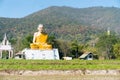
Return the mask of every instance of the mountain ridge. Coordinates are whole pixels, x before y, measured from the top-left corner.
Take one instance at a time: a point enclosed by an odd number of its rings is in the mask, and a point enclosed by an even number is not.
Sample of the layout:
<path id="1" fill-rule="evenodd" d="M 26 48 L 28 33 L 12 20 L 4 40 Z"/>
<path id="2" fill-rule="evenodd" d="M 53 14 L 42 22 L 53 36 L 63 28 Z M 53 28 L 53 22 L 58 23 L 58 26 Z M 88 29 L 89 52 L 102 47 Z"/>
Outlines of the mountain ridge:
<path id="1" fill-rule="evenodd" d="M 120 22 L 119 17 L 120 19 L 119 13 L 120 15 L 120 10 L 119 8 L 111 7 L 98 7 L 80 8 L 75 8 L 64 6 L 61 7 L 57 6 L 52 6 L 47 8 L 46 8 L 29 15 L 22 18 L 1 18 L 0 16 L 0 30 L 3 30 L 0 32 L 0 36 L 2 36 L 5 32 L 9 34 L 8 36 L 12 37 L 16 37 L 20 36 L 20 37 L 24 36 L 28 34 L 30 34 L 32 35 L 37 29 L 38 24 L 42 23 L 43 25 L 44 23 L 47 32 L 51 34 L 55 34 L 55 35 L 58 39 L 73 40 L 75 36 L 74 35 L 81 37 L 82 36 L 83 38 L 86 34 L 88 36 L 92 35 L 97 34 L 103 30 L 105 30 L 109 27 L 113 30 L 119 33 L 120 31 L 119 32 L 120 26 L 119 28 Z"/>

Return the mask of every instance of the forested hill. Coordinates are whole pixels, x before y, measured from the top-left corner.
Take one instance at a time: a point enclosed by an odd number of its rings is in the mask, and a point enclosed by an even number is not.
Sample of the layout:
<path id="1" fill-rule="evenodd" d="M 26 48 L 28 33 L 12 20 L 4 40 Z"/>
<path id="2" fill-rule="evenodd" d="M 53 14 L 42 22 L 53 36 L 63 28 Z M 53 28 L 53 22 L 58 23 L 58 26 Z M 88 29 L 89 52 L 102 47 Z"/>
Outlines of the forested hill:
<path id="1" fill-rule="evenodd" d="M 119 21 L 120 15 L 119 17 L 120 11 L 120 9 L 119 8 L 111 7 L 98 7 L 82 8 L 74 8 L 66 7 L 62 6 L 64 7 L 50 7 L 45 9 L 32 14 L 24 18 L 26 18 L 31 19 L 29 18 L 38 19 L 38 18 L 41 19 L 41 22 L 47 22 L 48 24 L 55 23 L 57 22 L 57 24 L 60 24 L 60 25 L 63 24 L 71 23 L 76 24 L 76 23 L 89 26 L 108 27 L 118 27 L 119 25 L 120 19 Z M 59 21 L 59 23 L 58 22 Z"/>
<path id="2" fill-rule="evenodd" d="M 46 29 L 47 33 L 52 34 L 54 34 L 58 39 L 71 40 L 76 38 L 77 37 L 80 41 L 82 40 L 86 41 L 85 40 L 89 39 L 91 35 L 100 33 L 103 30 L 108 28 L 108 27 L 112 30 L 114 30 L 120 32 L 120 10 L 119 8 L 111 7 L 99 7 L 81 8 L 75 8 L 67 7 L 63 6 L 63 7 L 52 6 L 29 15 L 23 18 L 0 18 L 0 39 L 2 38 L 4 33 L 7 33 L 9 37 L 15 38 L 19 38 L 28 34 L 33 34 L 37 29 L 37 25 L 40 23 L 44 24 Z"/>

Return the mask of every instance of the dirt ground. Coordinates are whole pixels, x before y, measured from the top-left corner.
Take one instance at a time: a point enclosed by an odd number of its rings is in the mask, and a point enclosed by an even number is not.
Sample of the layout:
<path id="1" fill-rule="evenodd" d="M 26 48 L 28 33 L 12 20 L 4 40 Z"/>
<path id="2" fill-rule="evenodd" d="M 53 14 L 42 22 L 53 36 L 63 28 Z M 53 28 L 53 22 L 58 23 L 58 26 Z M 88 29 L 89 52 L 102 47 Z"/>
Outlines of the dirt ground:
<path id="1" fill-rule="evenodd" d="M 18 75 L 0 75 L 0 80 L 120 80 L 120 76 L 118 75 L 37 75 L 39 76 L 35 75 L 37 76 L 32 76 Z"/>
<path id="2" fill-rule="evenodd" d="M 58 70 L 49 70 L 33 71 L 26 71 L 22 70 L 24 71 L 1 71 L 0 74 L 0 80 L 120 80 L 120 71 L 118 70 L 91 70 L 93 71 L 89 70 L 84 70 L 86 71 L 78 70 L 74 71 L 76 70 L 68 70 L 64 71 Z"/>

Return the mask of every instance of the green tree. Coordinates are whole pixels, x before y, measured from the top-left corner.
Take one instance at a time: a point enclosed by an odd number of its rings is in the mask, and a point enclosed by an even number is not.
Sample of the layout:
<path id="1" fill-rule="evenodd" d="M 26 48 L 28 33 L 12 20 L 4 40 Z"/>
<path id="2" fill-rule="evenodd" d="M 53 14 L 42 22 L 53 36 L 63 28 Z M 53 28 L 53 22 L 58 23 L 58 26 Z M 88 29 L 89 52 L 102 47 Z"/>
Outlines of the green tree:
<path id="1" fill-rule="evenodd" d="M 83 53 L 83 49 L 84 49 L 86 45 L 83 45 L 77 42 L 79 41 L 76 40 L 72 42 L 71 41 L 71 46 L 70 47 L 72 55 L 73 53 L 73 58 L 77 58 Z"/>
<path id="2" fill-rule="evenodd" d="M 22 39 L 22 46 L 21 44 L 22 48 L 22 49 L 27 48 L 31 47 L 30 46 L 30 43 L 32 43 L 33 37 L 32 35 L 27 35 L 26 37 Z"/>
<path id="3" fill-rule="evenodd" d="M 115 34 L 112 34 L 108 35 L 104 33 L 105 34 L 103 34 L 100 36 L 96 46 L 97 46 L 99 52 L 99 56 L 104 57 L 106 59 L 111 59 L 113 52 L 113 46 L 116 42 L 117 44 L 118 38 Z"/>
<path id="4" fill-rule="evenodd" d="M 117 44 L 113 45 L 113 50 L 115 57 L 115 58 L 120 59 L 120 43 L 115 43 Z"/>
<path id="5" fill-rule="evenodd" d="M 59 51 L 60 57 L 61 59 L 64 55 L 64 57 L 69 56 L 70 56 L 70 47 L 68 46 L 70 46 L 69 42 L 61 40 L 55 40 L 56 42 L 55 41 L 56 47 L 57 47 Z"/>
<path id="6" fill-rule="evenodd" d="M 72 42 L 71 46 L 71 50 L 74 55 L 75 58 L 79 58 L 78 57 L 79 50 L 78 52 L 79 49 L 79 45 L 77 41 L 78 40 L 76 40 Z"/>
<path id="7" fill-rule="evenodd" d="M 54 35 L 49 35 L 47 41 L 47 43 L 52 45 L 53 49 L 54 48 L 58 47 L 56 45 L 56 39 Z"/>

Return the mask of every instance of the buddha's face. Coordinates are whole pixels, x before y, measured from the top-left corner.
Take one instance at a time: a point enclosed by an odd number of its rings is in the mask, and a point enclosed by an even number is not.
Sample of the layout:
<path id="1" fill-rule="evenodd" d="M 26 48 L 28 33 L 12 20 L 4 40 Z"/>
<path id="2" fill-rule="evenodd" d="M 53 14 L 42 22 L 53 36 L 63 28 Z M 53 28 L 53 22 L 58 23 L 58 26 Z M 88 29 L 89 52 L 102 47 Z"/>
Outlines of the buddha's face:
<path id="1" fill-rule="evenodd" d="M 41 32 L 43 31 L 43 25 L 39 25 L 38 27 L 38 31 Z"/>

